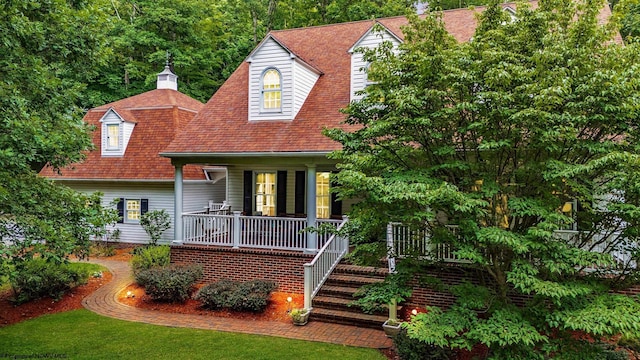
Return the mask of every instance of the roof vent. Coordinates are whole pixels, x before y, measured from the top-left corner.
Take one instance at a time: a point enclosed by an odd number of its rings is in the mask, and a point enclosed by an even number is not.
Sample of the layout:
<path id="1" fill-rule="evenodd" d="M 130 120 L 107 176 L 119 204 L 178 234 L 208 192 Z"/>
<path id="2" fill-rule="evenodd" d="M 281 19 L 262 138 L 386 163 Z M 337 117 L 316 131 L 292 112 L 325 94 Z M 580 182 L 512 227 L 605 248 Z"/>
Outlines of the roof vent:
<path id="1" fill-rule="evenodd" d="M 157 89 L 166 89 L 177 90 L 177 80 L 178 76 L 173 73 L 170 68 L 168 62 L 163 71 L 157 75 Z"/>

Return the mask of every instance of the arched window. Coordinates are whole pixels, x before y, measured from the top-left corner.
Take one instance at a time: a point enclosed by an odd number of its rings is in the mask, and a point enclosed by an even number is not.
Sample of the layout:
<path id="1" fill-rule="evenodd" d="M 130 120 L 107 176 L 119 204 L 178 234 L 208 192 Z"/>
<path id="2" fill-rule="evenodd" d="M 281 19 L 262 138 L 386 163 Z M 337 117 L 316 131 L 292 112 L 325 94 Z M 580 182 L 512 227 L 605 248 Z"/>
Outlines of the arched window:
<path id="1" fill-rule="evenodd" d="M 271 68 L 263 72 L 262 81 L 262 110 L 267 111 L 281 111 L 281 94 L 282 96 L 281 75 L 277 69 Z"/>

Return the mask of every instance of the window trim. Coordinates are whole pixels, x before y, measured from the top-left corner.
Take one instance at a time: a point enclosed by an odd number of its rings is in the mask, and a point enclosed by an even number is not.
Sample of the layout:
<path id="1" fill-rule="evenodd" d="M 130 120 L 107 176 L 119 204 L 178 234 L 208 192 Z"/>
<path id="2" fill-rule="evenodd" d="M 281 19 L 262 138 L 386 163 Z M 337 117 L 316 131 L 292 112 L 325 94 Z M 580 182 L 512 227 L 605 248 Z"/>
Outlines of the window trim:
<path id="1" fill-rule="evenodd" d="M 252 193 L 253 197 L 252 201 L 253 211 L 254 215 L 258 213 L 258 196 L 264 196 L 272 198 L 273 204 L 271 205 L 264 205 L 273 208 L 273 215 L 265 214 L 264 211 L 260 211 L 260 216 L 277 216 L 277 191 L 278 187 L 277 176 L 277 171 L 253 171 L 253 191 Z M 269 194 L 263 193 L 258 194 L 258 176 L 261 174 L 268 174 L 273 176 L 273 193 Z"/>
<path id="2" fill-rule="evenodd" d="M 274 67 L 267 67 L 262 73 L 260 77 L 260 113 L 282 113 L 282 103 L 283 93 L 282 74 L 280 70 Z M 279 107 L 269 108 L 265 108 L 265 93 L 280 93 L 279 103 Z M 278 88 L 272 89 L 265 89 L 265 78 L 267 74 L 273 72 L 275 72 L 278 76 L 279 83 Z"/>
<path id="3" fill-rule="evenodd" d="M 105 123 L 105 151 L 121 151 L 122 124 L 118 123 Z M 110 143 L 111 135 L 109 130 L 116 127 L 117 131 L 117 135 L 116 140 L 117 144 L 113 147 Z"/>

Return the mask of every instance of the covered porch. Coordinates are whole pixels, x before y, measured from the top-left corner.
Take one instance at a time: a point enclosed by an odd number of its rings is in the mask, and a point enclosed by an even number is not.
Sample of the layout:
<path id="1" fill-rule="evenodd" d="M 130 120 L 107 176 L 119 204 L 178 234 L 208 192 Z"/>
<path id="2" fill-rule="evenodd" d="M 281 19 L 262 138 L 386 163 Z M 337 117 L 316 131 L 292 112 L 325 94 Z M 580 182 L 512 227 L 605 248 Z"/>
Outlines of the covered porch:
<path id="1" fill-rule="evenodd" d="M 327 152 L 281 152 L 277 153 L 242 153 L 162 154 L 171 158 L 175 169 L 174 196 L 175 211 L 174 238 L 172 242 L 172 263 L 198 263 L 203 264 L 207 281 L 220 278 L 245 279 L 263 278 L 276 281 L 282 291 L 304 293 L 304 304 L 306 308 L 311 308 L 311 301 L 333 269 L 348 252 L 349 239 L 334 235 L 332 231 L 322 231 L 323 227 L 338 229 L 348 220 L 342 214 L 347 211 L 349 204 L 343 206 L 330 191 L 329 173 L 336 170 L 335 161 L 327 158 Z M 227 169 L 226 192 L 224 197 L 211 199 L 214 205 L 200 211 L 183 211 L 183 167 L 189 164 L 196 164 Z M 221 207 L 214 204 L 224 202 L 226 211 L 216 211 Z"/>
<path id="2" fill-rule="evenodd" d="M 326 224 L 336 227 L 342 222 L 343 211 L 348 211 L 348 204 L 343 210 L 343 205 L 330 190 L 329 174 L 336 169 L 334 161 L 327 158 L 327 152 L 296 152 L 292 153 L 239 153 L 197 154 L 172 154 L 171 159 L 175 169 L 174 195 L 175 217 L 173 244 L 212 245 L 236 248 L 251 248 L 300 251 L 307 253 L 316 253 L 328 240 L 329 234 L 306 230 Z M 209 193 L 201 196 L 213 203 L 225 203 L 227 212 L 213 211 L 210 205 L 205 211 L 184 211 L 183 178 L 183 167 L 192 163 L 226 169 L 226 193 L 216 198 Z"/>

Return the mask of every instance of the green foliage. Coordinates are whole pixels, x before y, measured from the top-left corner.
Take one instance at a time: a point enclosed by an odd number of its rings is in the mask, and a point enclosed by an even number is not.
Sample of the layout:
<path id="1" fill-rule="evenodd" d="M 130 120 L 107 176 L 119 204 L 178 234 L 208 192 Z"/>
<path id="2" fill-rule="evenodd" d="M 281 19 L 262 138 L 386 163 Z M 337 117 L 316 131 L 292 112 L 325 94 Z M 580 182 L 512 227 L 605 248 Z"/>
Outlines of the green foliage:
<path id="1" fill-rule="evenodd" d="M 304 318 L 309 312 L 309 310 L 305 308 L 296 308 L 291 310 L 290 315 L 291 318 L 294 323 L 302 323 Z"/>
<path id="2" fill-rule="evenodd" d="M 640 319 L 633 315 L 639 300 L 607 293 L 617 281 L 637 278 L 634 263 L 640 238 L 640 157 L 638 117 L 640 110 L 640 48 L 634 43 L 623 46 L 613 41 L 614 24 L 603 24 L 597 19 L 605 1 L 539 1 L 537 9 L 519 3 L 514 21 L 492 0 L 481 16 L 472 41 L 459 44 L 445 30 L 440 13 L 429 13 L 423 20 L 410 15 L 404 43 L 395 51 L 389 44 L 361 52 L 371 64 L 368 75 L 377 81 L 366 88 L 363 100 L 352 102 L 345 111 L 347 128 L 326 129 L 325 134 L 343 146 L 329 157 L 339 161 L 338 197 L 360 200 L 349 215 L 350 223 L 363 225 L 360 244 L 386 243 L 379 230 L 389 223 L 402 223 L 418 234 L 427 234 L 434 247 L 450 249 L 459 261 L 458 267 L 485 280 L 479 284 L 465 284 L 448 289 L 459 298 L 456 304 L 445 311 L 434 308 L 413 318 L 407 329 L 410 337 L 435 346 L 468 349 L 477 342 L 488 346 L 493 358 L 542 359 L 552 354 L 559 358 L 594 358 L 600 351 L 595 344 L 571 338 L 573 331 L 596 337 L 620 333 L 632 336 L 640 331 Z M 530 300 L 524 308 L 513 305 L 513 295 Z M 575 201 L 570 212 L 561 212 L 567 202 Z M 569 226 L 579 231 L 562 231 Z"/>
<path id="3" fill-rule="evenodd" d="M 428 3 L 433 8 L 438 8 L 444 10 L 452 9 L 463 8 L 469 7 L 477 5 L 485 5 L 490 2 L 487 0 L 435 0 Z"/>
<path id="4" fill-rule="evenodd" d="M 398 335 L 393 338 L 395 348 L 398 355 L 401 360 L 441 360 L 454 359 L 455 352 L 450 349 L 431 345 L 409 337 L 406 330 L 402 329 Z"/>
<path id="5" fill-rule="evenodd" d="M 144 229 L 151 239 L 150 244 L 152 245 L 156 245 L 165 231 L 170 228 L 171 224 L 170 217 L 166 210 L 163 209 L 159 210 L 153 210 L 146 213 L 141 216 L 140 220 L 140 224 Z"/>
<path id="6" fill-rule="evenodd" d="M 0 10 L 0 74 L 2 81 L 0 88 L 0 225 L 0 271 L 5 272 L 13 265 L 20 269 L 20 263 L 38 256 L 55 263 L 63 263 L 72 252 L 82 257 L 88 252 L 90 238 L 99 236 L 108 222 L 106 211 L 100 205 L 100 195 L 80 195 L 66 187 L 41 178 L 37 174 L 46 166 L 56 170 L 84 159 L 84 152 L 92 147 L 88 126 L 81 121 L 80 94 L 84 88 L 83 84 L 95 74 L 96 67 L 103 62 L 108 51 L 103 30 L 108 24 L 103 7 L 106 3 L 99 1 L 78 2 L 25 0 L 17 2 L 5 2 Z"/>
<path id="7" fill-rule="evenodd" d="M 623 0 L 615 3 L 617 3 L 614 7 L 614 15 L 617 17 L 620 24 L 620 32 L 626 42 L 636 42 L 640 40 L 640 1 L 636 0 Z"/>
<path id="8" fill-rule="evenodd" d="M 219 281 L 209 284 L 201 288 L 196 295 L 195 299 L 201 301 L 204 308 L 214 309 L 227 308 L 238 311 L 243 311 L 262 312 L 266 308 L 271 292 L 277 288 L 276 282 L 264 280 L 254 280 L 243 282 L 237 282 L 224 279 Z"/>
<path id="9" fill-rule="evenodd" d="M 19 304 L 46 296 L 50 297 L 57 301 L 69 290 L 79 285 L 86 283 L 89 277 L 89 273 L 80 269 L 75 269 L 66 264 L 57 264 L 40 259 L 33 259 L 20 264 L 11 275 L 10 281 L 14 294 L 16 303 Z"/>
<path id="10" fill-rule="evenodd" d="M 183 302 L 190 297 L 194 286 L 203 276 L 202 266 L 198 265 L 193 265 L 189 266 L 157 267 L 139 271 L 136 276 L 137 282 L 145 287 L 145 293 L 151 297 L 154 301 L 179 302 Z"/>
<path id="11" fill-rule="evenodd" d="M 139 248 L 140 250 L 135 253 L 130 260 L 132 271 L 136 280 L 141 285 L 145 285 L 138 280 L 138 275 L 141 271 L 155 268 L 165 268 L 169 266 L 170 262 L 170 246 L 146 246 Z"/>
<path id="12" fill-rule="evenodd" d="M 412 292 L 412 287 L 408 286 L 405 278 L 396 274 L 392 274 L 384 278 L 386 279 L 383 282 L 366 285 L 359 289 L 353 296 L 360 297 L 350 304 L 358 306 L 366 313 L 372 313 L 383 309 L 393 302 L 400 303 L 410 297 Z"/>

